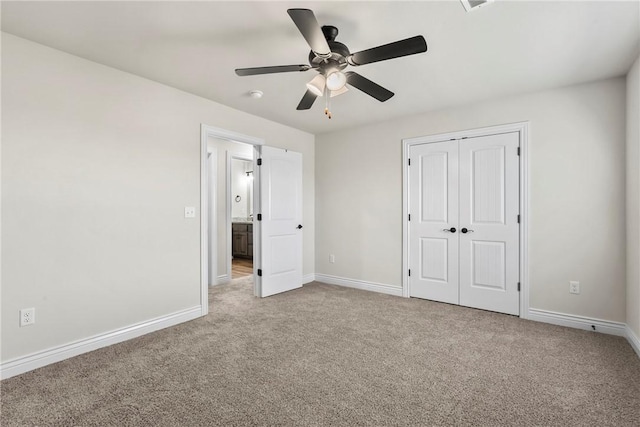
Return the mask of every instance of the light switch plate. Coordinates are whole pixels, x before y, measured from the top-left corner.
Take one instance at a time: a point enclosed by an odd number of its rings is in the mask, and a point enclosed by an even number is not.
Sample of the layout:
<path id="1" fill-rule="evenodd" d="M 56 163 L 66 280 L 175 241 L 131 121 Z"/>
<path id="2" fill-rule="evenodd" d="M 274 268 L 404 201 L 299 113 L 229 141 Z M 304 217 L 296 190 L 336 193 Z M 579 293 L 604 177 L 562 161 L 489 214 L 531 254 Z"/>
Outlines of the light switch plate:
<path id="1" fill-rule="evenodd" d="M 196 214 L 196 210 L 195 207 L 185 207 L 184 214 L 186 219 L 187 218 L 195 218 Z"/>

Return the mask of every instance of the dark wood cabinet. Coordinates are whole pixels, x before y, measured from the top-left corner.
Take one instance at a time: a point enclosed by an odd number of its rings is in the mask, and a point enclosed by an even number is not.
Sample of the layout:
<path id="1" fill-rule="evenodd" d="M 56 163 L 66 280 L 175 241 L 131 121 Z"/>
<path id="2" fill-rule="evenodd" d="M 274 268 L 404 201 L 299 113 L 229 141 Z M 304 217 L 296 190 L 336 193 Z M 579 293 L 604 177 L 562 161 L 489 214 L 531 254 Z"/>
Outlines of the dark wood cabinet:
<path id="1" fill-rule="evenodd" d="M 253 224 L 237 223 L 232 223 L 232 256 L 235 257 L 253 259 Z"/>

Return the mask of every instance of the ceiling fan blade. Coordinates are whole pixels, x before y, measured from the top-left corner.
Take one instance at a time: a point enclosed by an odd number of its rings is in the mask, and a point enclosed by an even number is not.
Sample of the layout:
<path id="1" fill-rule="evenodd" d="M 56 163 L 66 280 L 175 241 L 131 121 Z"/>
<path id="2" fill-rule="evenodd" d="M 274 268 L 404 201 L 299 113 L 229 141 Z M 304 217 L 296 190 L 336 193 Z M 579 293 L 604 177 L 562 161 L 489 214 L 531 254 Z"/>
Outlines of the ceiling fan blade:
<path id="1" fill-rule="evenodd" d="M 288 9 L 288 13 L 291 18 L 311 48 L 313 52 L 320 56 L 329 55 L 331 51 L 320 26 L 312 10 L 306 9 Z"/>
<path id="2" fill-rule="evenodd" d="M 317 97 L 314 93 L 309 90 L 307 90 L 297 107 L 296 109 L 299 110 L 307 110 L 311 108 Z"/>
<path id="3" fill-rule="evenodd" d="M 354 53 L 347 58 L 348 64 L 356 66 L 410 55 L 425 52 L 427 51 L 427 45 L 423 36 L 417 36 L 383 45 L 369 49 Z"/>
<path id="4" fill-rule="evenodd" d="M 265 67 L 243 68 L 236 69 L 235 71 L 238 76 L 245 76 L 266 74 L 298 71 L 301 72 L 309 70 L 311 67 L 308 65 L 288 65 L 284 66 L 273 66 Z"/>
<path id="5" fill-rule="evenodd" d="M 383 102 L 389 99 L 394 96 L 394 93 L 355 72 L 346 72 L 345 74 L 347 77 L 347 84 L 348 84 L 358 89 L 380 101 Z"/>

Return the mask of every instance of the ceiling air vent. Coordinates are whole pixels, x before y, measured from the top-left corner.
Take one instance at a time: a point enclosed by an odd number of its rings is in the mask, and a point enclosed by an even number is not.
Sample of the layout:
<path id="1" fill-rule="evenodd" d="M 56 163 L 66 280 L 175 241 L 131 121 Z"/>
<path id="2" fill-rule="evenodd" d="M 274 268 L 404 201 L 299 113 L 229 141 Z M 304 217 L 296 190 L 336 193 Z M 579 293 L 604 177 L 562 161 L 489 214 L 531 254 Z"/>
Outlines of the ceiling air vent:
<path id="1" fill-rule="evenodd" d="M 489 3 L 493 2 L 493 0 L 460 0 L 466 11 L 469 12 L 473 10 L 477 9 Z"/>

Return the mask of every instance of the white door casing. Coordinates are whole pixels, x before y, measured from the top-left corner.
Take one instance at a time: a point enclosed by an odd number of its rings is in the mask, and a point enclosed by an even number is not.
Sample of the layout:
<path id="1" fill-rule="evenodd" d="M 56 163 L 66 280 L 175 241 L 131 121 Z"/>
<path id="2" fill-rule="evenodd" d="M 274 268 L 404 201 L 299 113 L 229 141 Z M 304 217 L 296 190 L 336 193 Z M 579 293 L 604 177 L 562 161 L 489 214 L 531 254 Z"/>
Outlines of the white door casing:
<path id="1" fill-rule="evenodd" d="M 216 177 L 217 153 L 217 149 L 214 147 L 207 151 L 207 166 L 206 170 L 207 176 L 207 185 L 205 191 L 208 190 L 207 199 L 207 222 L 208 252 L 207 261 L 208 273 L 207 282 L 208 286 L 215 285 L 217 281 L 217 259 L 214 258 L 215 251 L 213 247 L 214 241 L 213 233 L 215 228 L 211 222 L 215 219 L 214 210 L 217 207 L 215 203 L 216 199 L 217 182 Z"/>
<path id="2" fill-rule="evenodd" d="M 519 136 L 517 132 L 463 139 L 459 141 L 459 169 L 460 173 L 459 188 L 459 257 L 460 305 L 478 308 L 515 315 L 519 315 L 519 225 L 518 221 L 519 209 L 519 163 L 518 158 Z"/>
<path id="3" fill-rule="evenodd" d="M 260 176 L 259 182 L 260 188 L 259 213 L 261 214 L 260 229 L 261 250 L 259 255 L 261 276 L 260 296 L 264 297 L 302 287 L 302 154 L 278 148 L 261 146 L 261 164 L 258 168 Z"/>
<path id="4" fill-rule="evenodd" d="M 411 166 L 409 170 L 409 210 L 411 214 L 409 245 L 411 275 L 409 279 L 411 283 L 410 296 L 440 301 L 455 304 L 459 303 L 458 264 L 458 147 L 456 140 L 411 146 L 410 151 Z"/>

